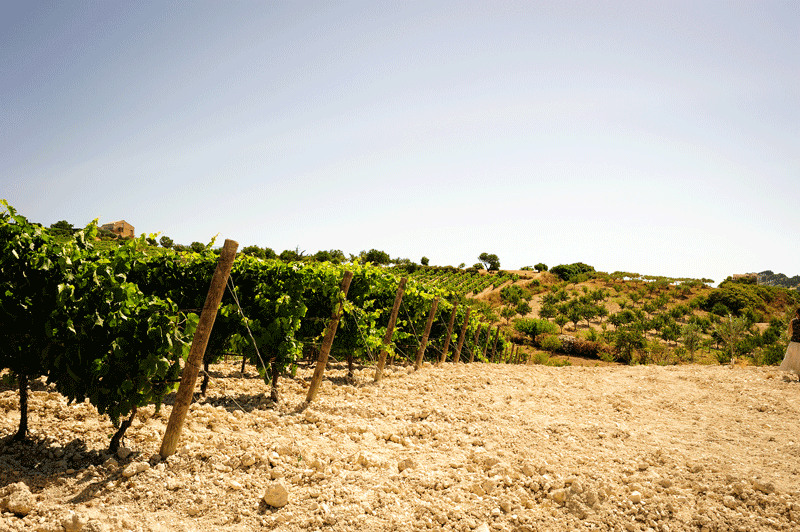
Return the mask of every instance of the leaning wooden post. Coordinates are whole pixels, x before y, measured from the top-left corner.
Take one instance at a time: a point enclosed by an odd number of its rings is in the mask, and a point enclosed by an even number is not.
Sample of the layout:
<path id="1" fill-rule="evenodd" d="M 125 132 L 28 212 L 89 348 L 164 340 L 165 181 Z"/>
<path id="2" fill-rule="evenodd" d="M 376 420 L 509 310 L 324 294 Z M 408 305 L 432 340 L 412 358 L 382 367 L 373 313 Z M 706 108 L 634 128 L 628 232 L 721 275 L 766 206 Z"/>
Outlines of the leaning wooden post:
<path id="1" fill-rule="evenodd" d="M 480 349 L 478 344 L 480 332 L 482 326 L 479 322 L 473 339 L 471 353 L 469 363 L 473 363 L 475 356 L 475 350 Z"/>
<path id="2" fill-rule="evenodd" d="M 181 379 L 159 453 L 163 459 L 175 453 L 189 407 L 191 403 L 196 382 L 210 335 L 225 288 L 236 254 L 238 243 L 234 241 L 226 239 L 215 271 L 213 275 L 207 296 L 204 305 L 193 339 L 189 355 L 182 373 Z"/>
<path id="3" fill-rule="evenodd" d="M 440 361 L 440 364 L 443 364 L 446 360 L 447 354 L 451 340 L 452 332 L 457 312 L 458 307 L 458 303 L 455 303 L 452 310 L 451 316 L 448 323 L 447 334 L 445 340 Z"/>
<path id="4" fill-rule="evenodd" d="M 489 349 L 489 345 L 492 337 L 491 330 L 491 324 L 487 324 L 487 335 L 482 352 L 482 357 L 486 358 L 487 362 L 492 362 L 488 357 Z"/>
<path id="5" fill-rule="evenodd" d="M 466 330 L 469 323 L 469 319 L 471 311 L 471 308 L 468 308 L 466 314 L 459 336 L 455 354 L 454 357 L 454 362 L 459 364 L 460 360 L 460 356 L 464 341 Z"/>
<path id="6" fill-rule="evenodd" d="M 490 359 L 492 362 L 496 362 L 496 349 L 499 337 L 499 331 L 500 327 L 501 326 L 497 325 L 492 349 L 492 354 Z"/>
<path id="7" fill-rule="evenodd" d="M 383 344 L 379 357 L 378 364 L 375 371 L 374 382 L 380 382 L 386 359 L 388 346 L 390 345 L 400 306 L 403 296 L 407 278 L 403 277 L 400 281 L 397 291 L 395 299 Z"/>
<path id="8" fill-rule="evenodd" d="M 432 303 L 432 305 L 426 324 L 421 343 L 416 356 L 415 369 L 419 370 L 422 364 L 428 340 L 438 305 L 439 299 L 437 296 Z"/>
<path id="9" fill-rule="evenodd" d="M 340 297 L 332 312 L 331 318 L 326 328 L 325 333 L 315 369 L 309 388 L 307 395 L 306 402 L 310 403 L 315 399 L 326 367 L 329 355 L 343 310 L 344 304 L 353 276 L 353 272 L 349 271 L 345 271 L 340 290 Z"/>

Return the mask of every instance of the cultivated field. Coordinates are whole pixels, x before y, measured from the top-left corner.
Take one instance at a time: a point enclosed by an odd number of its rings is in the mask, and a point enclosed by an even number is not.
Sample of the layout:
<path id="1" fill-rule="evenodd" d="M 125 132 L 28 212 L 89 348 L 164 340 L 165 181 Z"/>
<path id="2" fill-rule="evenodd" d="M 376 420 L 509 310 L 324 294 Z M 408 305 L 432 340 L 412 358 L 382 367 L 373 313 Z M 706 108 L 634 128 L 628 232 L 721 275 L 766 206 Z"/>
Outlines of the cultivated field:
<path id="1" fill-rule="evenodd" d="M 214 365 L 208 396 L 193 405 L 178 453 L 162 462 L 156 456 L 171 407 L 141 409 L 118 458 L 103 454 L 113 427 L 87 403 L 71 405 L 39 383 L 34 384 L 30 403 L 32 442 L 0 445 L 1 531 L 118 531 L 189 532 L 279 530 L 381 531 L 438 530 L 476 531 L 651 530 L 800 530 L 800 384 L 771 367 L 659 366 L 553 367 L 450 363 L 414 372 L 395 366 L 379 386 L 371 383 L 371 367 L 358 371 L 354 381 L 346 381 L 344 368 L 334 366 L 327 374 L 317 403 L 302 409 L 310 368 L 283 382 L 280 404 L 268 402 L 264 383 L 253 371 L 242 378 L 233 364 Z M 0 437 L 14 433 L 18 419 L 18 395 L 11 387 L 0 392 Z"/>

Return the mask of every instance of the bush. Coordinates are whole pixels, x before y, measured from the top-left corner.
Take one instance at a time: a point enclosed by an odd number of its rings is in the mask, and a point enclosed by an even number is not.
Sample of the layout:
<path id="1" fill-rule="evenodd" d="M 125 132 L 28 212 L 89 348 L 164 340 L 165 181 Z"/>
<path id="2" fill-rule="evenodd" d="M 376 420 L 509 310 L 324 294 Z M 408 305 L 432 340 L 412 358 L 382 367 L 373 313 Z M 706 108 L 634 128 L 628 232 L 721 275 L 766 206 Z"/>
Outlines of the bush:
<path id="1" fill-rule="evenodd" d="M 598 342 L 580 340 L 578 339 L 574 342 L 572 342 L 572 352 L 569 354 L 584 358 L 601 358 L 601 354 L 604 353 L 610 352 L 606 346 Z"/>
<path id="2" fill-rule="evenodd" d="M 715 314 L 724 315 L 716 311 L 726 307 L 734 316 L 741 316 L 748 307 L 754 311 L 766 311 L 766 304 L 774 298 L 773 293 L 765 287 L 735 282 L 721 283 L 719 288 L 711 292 L 702 306 L 703 310 L 709 311 Z"/>
<path id="3" fill-rule="evenodd" d="M 554 335 L 543 335 L 539 344 L 541 348 L 551 353 L 559 351 L 562 349 L 562 343 L 559 337 Z"/>
<path id="4" fill-rule="evenodd" d="M 550 355 L 547 353 L 538 352 L 533 355 L 532 360 L 534 364 L 541 365 L 547 365 L 550 360 Z"/>
<path id="5" fill-rule="evenodd" d="M 757 365 L 779 365 L 782 361 L 785 355 L 786 345 L 780 342 L 772 344 L 766 346 L 760 351 L 759 356 L 754 356 L 754 363 Z"/>
<path id="6" fill-rule="evenodd" d="M 549 271 L 564 281 L 572 282 L 582 276 L 584 280 L 589 278 L 587 274 L 595 272 L 594 267 L 579 262 L 567 265 L 559 265 L 554 267 Z"/>
<path id="7" fill-rule="evenodd" d="M 528 336 L 534 341 L 538 335 L 545 334 L 558 334 L 559 330 L 558 326 L 544 319 L 526 318 L 522 318 L 514 321 L 514 329 Z"/>

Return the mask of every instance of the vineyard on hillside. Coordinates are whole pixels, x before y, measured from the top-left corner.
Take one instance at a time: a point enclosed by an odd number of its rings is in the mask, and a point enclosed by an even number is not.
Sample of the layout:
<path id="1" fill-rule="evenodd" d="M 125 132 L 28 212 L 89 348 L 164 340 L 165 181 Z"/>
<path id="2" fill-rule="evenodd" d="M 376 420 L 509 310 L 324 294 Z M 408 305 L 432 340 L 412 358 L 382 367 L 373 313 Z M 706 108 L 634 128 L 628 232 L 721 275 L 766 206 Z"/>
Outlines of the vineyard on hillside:
<path id="1" fill-rule="evenodd" d="M 713 290 L 706 279 L 673 279 L 622 272 L 607 274 L 582 263 L 558 266 L 549 271 L 493 271 L 404 264 L 389 268 L 368 264 L 269 260 L 241 253 L 236 257 L 205 354 L 206 386 L 209 365 L 227 357 L 241 357 L 242 370 L 249 364 L 258 370 L 274 400 L 278 397 L 281 376 L 294 376 L 300 362 L 315 360 L 335 306 L 343 300 L 342 315 L 330 352 L 334 359 L 347 361 L 351 374 L 354 363 L 372 365 L 383 350 L 392 361 L 414 365 L 419 355 L 434 363 L 449 360 L 565 364 L 572 357 L 605 362 L 673 364 L 683 362 L 727 363 L 742 359 L 756 365 L 779 364 L 786 346 L 787 315 L 800 303 L 798 291 L 755 284 L 751 278 L 729 279 Z M 159 405 L 178 383 L 219 255 L 210 245 L 183 252 L 153 248 L 154 236 L 98 245 L 96 222 L 69 234 L 54 235 L 24 218 L 6 204 L 0 216 L 0 325 L 5 341 L 0 354 L 0 369 L 18 382 L 21 414 L 17 439 L 27 434 L 27 383 L 42 377 L 72 402 L 89 401 L 119 427 L 110 444 L 115 449 L 129 424 L 123 421 L 145 405 Z M 401 284 L 407 279 L 393 329 L 389 331 L 390 314 Z M 346 299 L 339 287 L 346 270 L 354 275 Z"/>
<path id="2" fill-rule="evenodd" d="M 498 530 L 791 529 L 800 519 L 796 433 L 795 378 L 761 366 L 779 362 L 786 344 L 786 317 L 800 302 L 797 291 L 759 285 L 747 278 L 727 280 L 712 289 L 708 281 L 598 272 L 582 263 L 515 272 L 452 268 L 269 259 L 224 252 L 231 271 L 204 354 L 205 380 L 198 396 L 191 385 L 172 395 L 180 379 L 199 367 L 193 342 L 203 334 L 209 285 L 224 258 L 209 245 L 186 252 L 153 248 L 154 237 L 98 244 L 96 223 L 68 235 L 55 236 L 4 205 L 0 220 L 0 410 L 0 531 L 75 532 L 165 532 L 175 530 L 456 530 L 463 532 Z M 154 453 L 158 440 L 166 439 L 183 390 L 190 413 L 178 449 Z M 316 401 L 310 395 L 329 344 L 332 360 Z M 555 368 L 578 360 L 601 367 Z M 394 363 L 378 382 L 384 354 Z M 335 316 L 339 325 L 331 345 L 326 342 Z"/>
<path id="3" fill-rule="evenodd" d="M 146 404 L 159 404 L 177 384 L 218 258 L 210 248 L 200 253 L 151 253 L 145 237 L 98 250 L 93 246 L 98 231 L 95 222 L 67 237 L 56 238 L 3 203 L 7 211 L 0 214 L 0 272 L 2 276 L 0 298 L 0 326 L 6 340 L 0 352 L 0 369 L 8 369 L 19 382 L 21 415 L 17 438 L 24 438 L 27 432 L 27 383 L 42 376 L 71 401 L 89 400 L 101 413 L 107 413 L 115 424 Z M 435 300 L 439 311 L 431 323 L 428 359 L 437 361 L 447 356 L 450 344 L 475 361 L 506 349 L 506 340 L 496 334 L 490 347 L 491 326 L 471 314 L 455 293 L 410 281 L 406 286 L 398 319 L 388 345 L 384 345 L 388 320 L 401 278 L 391 271 L 367 264 L 289 263 L 241 255 L 236 258 L 205 355 L 205 366 L 227 356 L 241 356 L 244 363 L 255 365 L 276 398 L 280 376 L 294 374 L 299 360 L 318 350 L 328 320 L 341 297 L 340 283 L 346 269 L 354 273 L 331 354 L 365 363 L 374 362 L 378 350 L 387 349 L 389 357 L 414 360 L 426 322 Z M 128 424 L 122 423 L 111 443 L 116 447 Z"/>

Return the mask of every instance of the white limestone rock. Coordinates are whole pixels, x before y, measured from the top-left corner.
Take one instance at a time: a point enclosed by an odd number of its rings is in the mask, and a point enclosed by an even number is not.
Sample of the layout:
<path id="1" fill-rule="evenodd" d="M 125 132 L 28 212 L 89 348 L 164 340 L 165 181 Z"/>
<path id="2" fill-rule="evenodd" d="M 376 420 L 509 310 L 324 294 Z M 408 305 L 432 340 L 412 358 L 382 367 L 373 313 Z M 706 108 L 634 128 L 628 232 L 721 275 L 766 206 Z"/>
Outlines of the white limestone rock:
<path id="1" fill-rule="evenodd" d="M 288 504 L 288 499 L 289 493 L 282 481 L 276 481 L 267 486 L 263 496 L 265 503 L 273 507 L 282 507 Z"/>
<path id="2" fill-rule="evenodd" d="M 146 462 L 132 462 L 126 466 L 121 475 L 126 478 L 130 478 L 139 473 L 146 471 L 150 469 L 150 464 Z"/>
<path id="3" fill-rule="evenodd" d="M 84 528 L 88 522 L 87 518 L 79 514 L 71 512 L 61 520 L 61 524 L 65 532 L 81 532 Z"/>
<path id="4" fill-rule="evenodd" d="M 0 489 L 0 511 L 7 511 L 13 513 L 18 516 L 27 516 L 36 504 L 35 498 L 30 491 L 27 485 L 22 482 L 17 482 Z"/>
<path id="5" fill-rule="evenodd" d="M 562 505 L 566 502 L 567 496 L 567 491 L 564 489 L 558 489 L 554 491 L 550 494 L 552 500 L 558 504 Z"/>
<path id="6" fill-rule="evenodd" d="M 411 458 L 407 458 L 398 462 L 398 472 L 402 472 L 407 469 L 415 469 L 417 466 L 416 462 Z"/>

